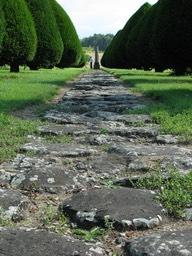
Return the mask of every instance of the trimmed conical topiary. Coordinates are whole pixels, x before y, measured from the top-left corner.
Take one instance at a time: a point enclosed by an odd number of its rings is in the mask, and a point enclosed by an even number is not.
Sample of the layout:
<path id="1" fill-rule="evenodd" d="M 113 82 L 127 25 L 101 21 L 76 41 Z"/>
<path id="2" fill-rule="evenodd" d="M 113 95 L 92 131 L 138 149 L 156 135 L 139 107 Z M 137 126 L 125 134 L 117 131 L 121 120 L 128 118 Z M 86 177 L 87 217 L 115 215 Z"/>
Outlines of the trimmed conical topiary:
<path id="1" fill-rule="evenodd" d="M 120 37 L 121 35 L 122 30 L 119 30 L 116 34 L 112 40 L 110 44 L 106 49 L 104 52 L 104 53 L 101 60 L 101 65 L 105 67 L 112 68 L 118 68 L 119 66 L 116 60 L 116 54 L 115 54 L 117 49 L 117 45 Z"/>
<path id="2" fill-rule="evenodd" d="M 2 8 L 2 2 L 0 2 L 0 52 L 1 54 L 2 47 L 2 43 L 4 35 L 5 29 L 5 25 L 4 14 Z"/>
<path id="3" fill-rule="evenodd" d="M 144 3 L 129 20 L 126 25 L 124 29 L 124 34 L 120 42 L 120 43 L 121 48 L 120 49 L 125 46 L 125 57 L 124 57 L 126 60 L 125 67 L 128 68 L 141 68 L 140 64 L 137 60 L 137 54 L 136 56 L 138 42 L 139 42 L 138 38 L 140 34 L 140 30 L 143 24 L 138 22 L 141 20 L 151 7 L 152 6 L 148 3 Z M 123 45 L 124 42 L 124 46 Z"/>
<path id="4" fill-rule="evenodd" d="M 60 31 L 64 46 L 64 49 L 62 57 L 60 61 L 56 66 L 62 68 L 67 67 L 75 67 L 82 66 L 85 64 L 85 60 L 83 51 L 75 28 L 70 18 L 63 8 L 54 0 L 50 0 L 53 10 L 55 14 L 56 20 Z"/>
<path id="5" fill-rule="evenodd" d="M 156 62 L 155 64 L 154 51 L 153 45 L 154 29 L 154 23 L 156 16 L 158 5 L 158 3 L 157 3 L 153 5 L 139 21 L 135 28 L 135 35 L 137 35 L 137 43 L 136 56 L 137 62 L 140 67 L 145 70 L 150 70 L 153 68 L 160 69 L 160 63 L 158 63 L 158 68 Z"/>
<path id="6" fill-rule="evenodd" d="M 153 40 L 155 52 L 157 62 L 162 64 L 165 68 L 169 68 L 174 70 L 176 74 L 184 74 L 187 68 L 192 68 L 192 34 L 191 30 L 192 26 L 192 1 L 188 0 L 159 0 L 159 6 L 156 15 L 154 30 L 155 35 Z"/>
<path id="7" fill-rule="evenodd" d="M 32 69 L 36 70 L 40 68 L 53 68 L 56 64 L 60 62 L 64 47 L 63 43 L 58 26 L 56 22 L 55 16 L 53 11 L 49 0 L 26 0 L 26 1 L 34 19 L 38 39 L 37 50 L 35 57 L 32 62 L 28 62 L 28 66 Z"/>
<path id="8" fill-rule="evenodd" d="M 19 72 L 19 65 L 23 65 L 28 61 L 32 60 L 35 54 L 36 50 L 37 42 L 37 38 L 34 24 L 33 19 L 29 10 L 27 7 L 25 0 L 1 0 L 2 8 L 4 13 L 5 21 L 5 34 L 3 38 L 1 58 L 1 64 L 10 64 L 10 72 Z"/>

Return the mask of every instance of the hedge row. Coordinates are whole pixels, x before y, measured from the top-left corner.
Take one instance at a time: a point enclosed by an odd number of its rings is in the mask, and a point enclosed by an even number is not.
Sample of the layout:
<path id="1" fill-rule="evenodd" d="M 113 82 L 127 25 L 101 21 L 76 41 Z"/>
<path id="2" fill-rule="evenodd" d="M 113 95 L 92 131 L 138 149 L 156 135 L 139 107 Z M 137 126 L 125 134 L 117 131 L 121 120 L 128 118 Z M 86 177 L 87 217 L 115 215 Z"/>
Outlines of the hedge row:
<path id="1" fill-rule="evenodd" d="M 41 68 L 53 68 L 55 65 L 61 68 L 68 67 L 80 67 L 84 65 L 85 61 L 84 54 L 79 39 L 72 21 L 62 7 L 54 0 L 0 0 L 0 65 L 4 65 L 6 64 L 10 65 L 10 71 L 18 73 L 20 65 L 26 65 L 30 67 L 30 69 L 37 70 Z"/>
<path id="2" fill-rule="evenodd" d="M 134 68 L 147 70 L 154 69 L 157 71 L 162 71 L 166 69 L 172 69 L 176 75 L 180 75 L 192 70 L 192 34 L 191 30 L 192 24 L 192 1 L 186 0 L 174 0 L 160 0 L 152 6 L 148 3 L 146 3 L 137 10 L 126 23 L 123 29 L 118 32 L 111 43 L 105 51 L 101 62 L 103 66 L 113 68 L 126 68 L 130 69 Z"/>

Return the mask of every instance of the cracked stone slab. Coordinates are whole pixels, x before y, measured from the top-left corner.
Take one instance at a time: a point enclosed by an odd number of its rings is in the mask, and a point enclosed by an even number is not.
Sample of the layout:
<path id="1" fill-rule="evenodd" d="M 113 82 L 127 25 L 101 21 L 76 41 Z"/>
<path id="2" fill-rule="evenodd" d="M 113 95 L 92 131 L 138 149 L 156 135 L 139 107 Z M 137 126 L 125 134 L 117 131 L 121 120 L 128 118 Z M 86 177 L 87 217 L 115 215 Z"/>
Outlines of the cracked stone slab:
<path id="1" fill-rule="evenodd" d="M 114 227 L 118 230 L 144 229 L 148 228 L 152 228 L 161 224 L 164 216 L 163 211 L 164 210 L 159 204 L 155 202 L 154 197 L 155 197 L 154 192 L 147 190 L 136 189 L 130 188 L 119 188 L 117 189 L 93 189 L 81 192 L 64 201 L 61 207 L 64 214 L 70 217 L 71 221 L 75 222 L 79 227 L 89 228 L 93 226 L 104 226 L 105 220 L 106 217 L 114 222 Z"/>
<path id="2" fill-rule="evenodd" d="M 78 136 L 76 135 L 81 135 L 97 133 L 99 132 L 94 129 L 91 129 L 87 126 L 83 125 L 74 125 L 70 124 L 72 125 L 49 125 L 38 127 L 38 131 L 43 135 L 65 135 L 63 134 L 72 135 Z"/>
<path id="3" fill-rule="evenodd" d="M 1 217 L 4 219 L 11 219 L 14 221 L 19 221 L 24 218 L 25 212 L 26 208 L 27 209 L 30 202 L 29 198 L 25 196 L 21 193 L 17 191 L 10 189 L 0 189 L 0 205 L 2 208 L 3 213 L 0 213 L 0 217 Z"/>
<path id="4" fill-rule="evenodd" d="M 127 169 L 127 163 L 125 158 L 116 154 L 110 154 L 110 155 L 105 152 L 103 152 L 103 153 L 97 156 L 91 156 L 83 160 L 77 160 L 74 164 L 72 168 L 77 170 L 77 172 L 90 172 L 91 177 L 95 177 L 95 174 L 98 174 L 101 179 L 109 177 L 112 175 L 117 175 L 123 173 L 125 173 Z"/>
<path id="5" fill-rule="evenodd" d="M 98 152 L 97 150 L 88 146 L 81 145 L 73 143 L 69 144 L 55 143 L 47 143 L 40 140 L 33 140 L 32 142 L 24 144 L 20 149 L 21 152 L 32 152 L 35 154 L 44 155 L 49 154 L 53 156 L 64 157 L 78 157 L 87 156 L 95 154 L 99 153 Z"/>
<path id="6" fill-rule="evenodd" d="M 90 118 L 89 118 L 85 116 L 73 113 L 69 113 L 61 112 L 54 110 L 50 110 L 44 117 L 43 119 L 48 121 L 51 122 L 61 124 L 85 124 L 86 122 L 90 122 Z"/>
<path id="7" fill-rule="evenodd" d="M 114 153 L 125 154 L 135 156 L 165 156 L 184 155 L 188 156 L 192 155 L 192 149 L 181 147 L 174 145 L 165 145 L 167 146 L 161 145 L 146 145 L 140 144 L 137 145 L 129 143 L 124 144 L 122 143 L 123 144 L 118 144 L 111 147 L 110 152 Z"/>
<path id="8" fill-rule="evenodd" d="M 142 255 L 149 256 L 172 256 L 170 255 L 179 256 L 188 256 L 192 255 L 192 239 L 191 230 L 183 230 L 181 231 L 174 232 L 160 233 L 156 233 L 142 237 L 139 237 L 131 240 L 126 243 L 124 256 L 138 256 Z"/>
<path id="9" fill-rule="evenodd" d="M 89 170 L 80 171 L 79 167 L 75 168 L 77 161 L 76 159 L 74 165 L 72 160 L 69 158 L 65 158 L 65 160 L 60 159 L 55 157 L 56 158 L 46 157 L 48 158 L 27 157 L 19 155 L 10 162 L 1 165 L 0 176 L 1 184 L 9 185 L 15 188 L 27 191 L 33 191 L 43 193 L 43 192 L 56 193 L 62 192 L 66 193 L 75 189 L 79 189 L 86 186 L 91 183 L 96 182 L 100 179 L 93 178 L 90 174 Z"/>
<path id="10" fill-rule="evenodd" d="M 100 247 L 93 244 L 89 244 L 63 235 L 59 235 L 54 233 L 50 233 L 46 231 L 31 229 L 7 228 L 0 228 L 0 255 L 5 256 L 19 256 L 23 255 L 28 256 L 59 256 L 59 255 L 66 256 L 76 256 L 74 255 L 83 256 L 105 256 L 105 253 Z"/>

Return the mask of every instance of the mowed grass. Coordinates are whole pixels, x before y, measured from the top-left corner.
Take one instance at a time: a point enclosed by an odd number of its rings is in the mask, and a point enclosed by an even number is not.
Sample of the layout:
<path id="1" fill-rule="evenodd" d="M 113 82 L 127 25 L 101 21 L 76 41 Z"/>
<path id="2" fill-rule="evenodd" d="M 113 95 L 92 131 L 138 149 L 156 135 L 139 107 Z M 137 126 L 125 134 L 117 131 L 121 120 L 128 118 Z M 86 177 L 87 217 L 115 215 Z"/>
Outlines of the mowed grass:
<path id="1" fill-rule="evenodd" d="M 80 69 L 71 68 L 67 69 L 57 69 L 33 71 L 21 69 L 21 73 L 10 73 L 9 70 L 0 70 L 0 162 L 8 160 L 14 157 L 19 152 L 20 144 L 27 142 L 27 135 L 30 134 L 35 135 L 37 126 L 42 125 L 41 121 L 38 117 L 36 121 L 24 120 L 22 118 L 17 118 L 12 115 L 14 111 L 26 108 L 33 105 L 42 106 L 40 107 L 46 109 L 46 102 L 52 99 L 58 92 L 59 88 L 67 86 L 66 82 L 73 79 L 86 70 L 85 68 Z"/>
<path id="2" fill-rule="evenodd" d="M 105 69 L 114 75 L 125 83 L 132 91 L 136 92 L 140 92 L 146 96 L 151 97 L 155 100 L 155 104 L 150 103 L 145 111 L 142 110 L 142 112 L 149 113 L 157 123 L 161 124 L 161 133 L 179 135 L 181 141 L 187 143 L 192 143 L 192 76 L 171 76 L 169 72 L 158 73 L 151 71 L 134 70 L 116 69 Z M 141 111 L 135 111 L 140 113 Z M 126 112 L 130 114 L 130 111 Z"/>

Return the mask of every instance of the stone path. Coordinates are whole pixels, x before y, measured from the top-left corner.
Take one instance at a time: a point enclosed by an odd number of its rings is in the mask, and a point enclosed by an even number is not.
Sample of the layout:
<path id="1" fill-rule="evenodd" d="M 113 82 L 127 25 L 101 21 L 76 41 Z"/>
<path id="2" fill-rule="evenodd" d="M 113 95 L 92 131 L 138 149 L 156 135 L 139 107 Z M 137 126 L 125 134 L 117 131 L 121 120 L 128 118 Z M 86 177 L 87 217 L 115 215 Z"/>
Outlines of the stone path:
<path id="1" fill-rule="evenodd" d="M 170 135 L 160 135 L 159 128 L 148 115 L 122 114 L 124 110 L 141 109 L 145 107 L 141 100 L 122 86 L 113 76 L 101 70 L 93 70 L 74 83 L 73 89 L 67 92 L 54 110 L 49 111 L 43 118 L 50 123 L 38 128 L 40 136 L 36 137 L 29 136 L 30 142 L 22 145 L 20 154 L 11 161 L 0 165 L 0 183 L 2 188 L 0 192 L 1 219 L 11 218 L 16 224 L 12 227 L 0 227 L 0 256 L 23 255 L 139 255 L 192 255 L 191 222 L 178 222 L 169 218 L 164 208 L 155 201 L 155 192 L 133 188 L 133 183 L 142 175 L 146 175 L 149 170 L 160 166 L 164 172 L 169 165 L 176 166 L 182 174 L 189 172 L 192 168 L 192 147 L 179 145 L 178 138 Z M 71 225 L 65 235 L 50 233 L 45 226 L 39 224 L 38 215 L 41 211 L 38 197 L 44 198 L 44 204 L 52 205 L 68 217 Z M 99 242 L 86 243 L 74 237 L 74 228 L 90 229 L 96 226 L 106 229 L 106 222 L 112 223 L 115 230 L 106 236 Z M 131 233 L 134 239 L 129 239 Z M 188 209 L 190 216 L 192 210 Z"/>

